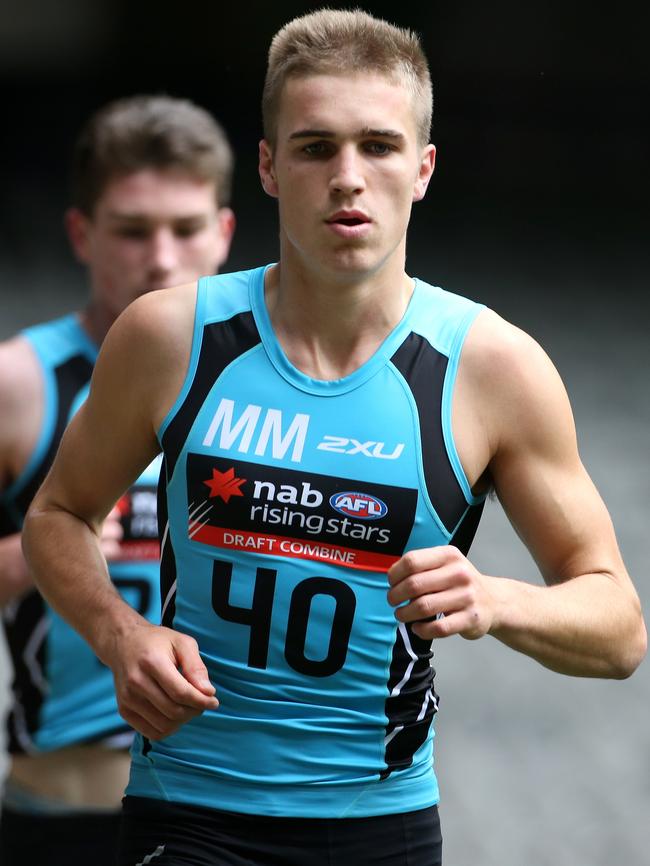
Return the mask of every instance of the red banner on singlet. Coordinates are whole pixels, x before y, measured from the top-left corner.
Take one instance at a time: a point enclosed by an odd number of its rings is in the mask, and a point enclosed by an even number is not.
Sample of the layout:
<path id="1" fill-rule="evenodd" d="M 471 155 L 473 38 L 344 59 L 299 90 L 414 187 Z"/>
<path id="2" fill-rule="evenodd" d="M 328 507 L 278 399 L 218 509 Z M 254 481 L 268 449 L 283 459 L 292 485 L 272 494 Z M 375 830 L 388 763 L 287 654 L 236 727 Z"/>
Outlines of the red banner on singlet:
<path id="1" fill-rule="evenodd" d="M 205 525 L 197 526 L 190 521 L 188 534 L 191 540 L 217 548 L 325 562 L 350 568 L 382 572 L 387 570 L 398 560 L 397 556 L 349 548 L 325 543 L 320 540 L 308 540 L 253 532 L 245 530 L 227 530 L 220 527 Z"/>

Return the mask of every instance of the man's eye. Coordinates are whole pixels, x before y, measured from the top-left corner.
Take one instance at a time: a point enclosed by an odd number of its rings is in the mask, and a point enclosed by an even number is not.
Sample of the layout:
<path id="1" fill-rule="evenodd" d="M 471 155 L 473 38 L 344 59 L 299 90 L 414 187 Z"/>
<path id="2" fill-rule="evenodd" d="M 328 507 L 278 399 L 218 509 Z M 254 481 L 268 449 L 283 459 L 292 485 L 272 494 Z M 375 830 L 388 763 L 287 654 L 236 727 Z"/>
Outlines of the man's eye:
<path id="1" fill-rule="evenodd" d="M 386 155 L 394 150 L 390 145 L 383 142 L 375 141 L 365 143 L 365 149 L 371 153 L 380 156 Z"/>
<path id="2" fill-rule="evenodd" d="M 202 230 L 203 226 L 193 225 L 189 225 L 187 226 L 178 226 L 174 229 L 174 233 L 177 238 L 188 238 L 192 237 L 197 234 Z"/>
<path id="3" fill-rule="evenodd" d="M 120 237 L 128 239 L 139 240 L 146 239 L 150 234 L 149 230 L 143 227 L 121 227 L 116 230 L 116 234 Z"/>
<path id="4" fill-rule="evenodd" d="M 311 156 L 320 156 L 324 155 L 329 152 L 329 147 L 327 142 L 319 141 L 307 145 L 303 148 L 303 152 Z"/>

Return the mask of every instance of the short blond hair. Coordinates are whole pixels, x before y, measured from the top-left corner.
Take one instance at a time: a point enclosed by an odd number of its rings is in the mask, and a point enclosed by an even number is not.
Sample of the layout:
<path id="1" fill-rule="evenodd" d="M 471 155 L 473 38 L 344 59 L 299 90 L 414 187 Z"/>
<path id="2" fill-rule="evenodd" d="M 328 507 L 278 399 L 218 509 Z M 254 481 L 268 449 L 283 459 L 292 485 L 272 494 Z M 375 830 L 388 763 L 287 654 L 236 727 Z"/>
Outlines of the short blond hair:
<path id="1" fill-rule="evenodd" d="M 277 118 L 282 90 L 287 78 L 324 74 L 376 72 L 404 85 L 412 97 L 417 126 L 418 142 L 422 146 L 429 142 L 433 102 L 431 78 L 427 61 L 418 36 L 412 31 L 400 28 L 360 10 L 341 10 L 324 9 L 293 19 L 277 32 L 270 45 L 267 72 L 263 92 L 262 109 L 265 138 L 273 145 L 277 131 Z"/>

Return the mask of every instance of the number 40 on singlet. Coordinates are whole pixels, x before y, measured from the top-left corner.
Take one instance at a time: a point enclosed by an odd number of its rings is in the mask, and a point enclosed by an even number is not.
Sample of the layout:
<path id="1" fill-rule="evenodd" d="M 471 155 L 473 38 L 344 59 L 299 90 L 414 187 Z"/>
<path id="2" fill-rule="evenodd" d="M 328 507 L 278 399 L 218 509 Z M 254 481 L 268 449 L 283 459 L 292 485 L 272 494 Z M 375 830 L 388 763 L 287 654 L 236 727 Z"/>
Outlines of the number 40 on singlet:
<path id="1" fill-rule="evenodd" d="M 290 667 L 300 673 L 316 677 L 330 676 L 340 670 L 345 661 L 356 605 L 356 598 L 352 589 L 345 583 L 337 579 L 322 577 L 311 577 L 303 580 L 294 587 L 290 601 L 285 639 L 284 656 Z M 269 568 L 257 568 L 251 607 L 244 607 L 231 604 L 232 563 L 216 560 L 213 565 L 212 582 L 212 606 L 216 614 L 223 620 L 248 626 L 250 631 L 248 667 L 265 669 L 267 664 L 277 571 Z M 335 605 L 328 648 L 325 658 L 318 660 L 308 658 L 305 654 L 308 627 L 313 599 L 321 594 L 333 598 Z"/>

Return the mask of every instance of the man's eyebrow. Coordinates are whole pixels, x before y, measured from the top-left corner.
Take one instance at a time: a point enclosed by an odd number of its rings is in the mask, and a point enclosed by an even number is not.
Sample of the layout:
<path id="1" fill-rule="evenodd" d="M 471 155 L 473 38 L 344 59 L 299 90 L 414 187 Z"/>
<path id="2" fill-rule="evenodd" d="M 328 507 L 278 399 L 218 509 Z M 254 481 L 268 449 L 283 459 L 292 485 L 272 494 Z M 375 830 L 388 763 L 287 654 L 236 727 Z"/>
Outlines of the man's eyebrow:
<path id="1" fill-rule="evenodd" d="M 107 216 L 109 220 L 124 222 L 124 221 L 137 222 L 150 222 L 152 219 L 151 214 L 137 212 L 115 211 L 108 211 Z M 198 213 L 189 213 L 174 216 L 173 220 L 176 222 L 199 220 L 204 218 L 204 214 Z"/>
<path id="2" fill-rule="evenodd" d="M 364 127 L 361 131 L 362 137 L 373 137 L 388 138 L 396 140 L 404 140 L 405 138 L 404 134 L 396 130 Z"/>
<path id="3" fill-rule="evenodd" d="M 401 132 L 391 129 L 386 129 L 363 127 L 358 133 L 360 137 L 379 137 L 402 141 L 405 137 Z M 323 138 L 330 139 L 336 137 L 336 133 L 330 130 L 312 129 L 302 129 L 295 132 L 289 136 L 289 140 L 308 138 Z"/>
<path id="4" fill-rule="evenodd" d="M 335 133 L 327 130 L 309 129 L 303 129 L 293 133 L 289 136 L 289 140 L 307 138 L 335 138 Z"/>
<path id="5" fill-rule="evenodd" d="M 107 212 L 107 217 L 112 220 L 119 221 L 142 221 L 149 218 L 146 214 L 135 211 L 125 211 L 113 210 Z"/>

